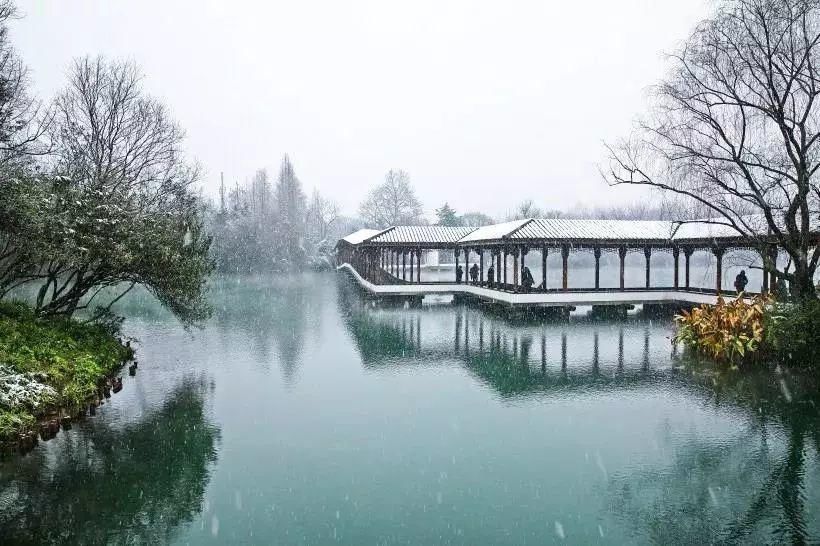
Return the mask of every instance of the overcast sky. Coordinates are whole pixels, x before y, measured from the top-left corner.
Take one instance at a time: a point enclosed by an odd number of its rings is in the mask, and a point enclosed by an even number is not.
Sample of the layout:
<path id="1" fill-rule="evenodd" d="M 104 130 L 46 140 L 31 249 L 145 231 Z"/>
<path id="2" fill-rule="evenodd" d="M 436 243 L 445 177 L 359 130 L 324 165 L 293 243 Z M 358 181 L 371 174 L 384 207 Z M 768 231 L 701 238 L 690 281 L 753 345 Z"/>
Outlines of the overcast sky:
<path id="1" fill-rule="evenodd" d="M 282 155 L 288 152 L 308 192 L 316 186 L 352 214 L 366 193 L 391 168 L 406 169 L 428 212 L 446 200 L 460 212 L 477 210 L 500 216 L 527 197 L 547 208 L 605 205 L 637 198 L 635 193 L 622 188 L 610 188 L 601 180 L 597 166 L 606 158 L 601 142 L 627 135 L 636 116 L 646 109 L 646 89 L 665 73 L 664 51 L 672 50 L 709 11 L 709 0 L 476 1 L 412 0 L 249 1 L 177 0 L 19 0 L 24 19 L 13 23 L 12 37 L 31 69 L 36 93 L 50 99 L 63 84 L 71 58 L 91 53 L 134 60 L 143 68 L 146 89 L 168 104 L 187 133 L 188 152 L 203 164 L 205 190 L 215 195 L 221 170 L 228 181 L 245 180 L 263 166 L 275 174 Z"/>

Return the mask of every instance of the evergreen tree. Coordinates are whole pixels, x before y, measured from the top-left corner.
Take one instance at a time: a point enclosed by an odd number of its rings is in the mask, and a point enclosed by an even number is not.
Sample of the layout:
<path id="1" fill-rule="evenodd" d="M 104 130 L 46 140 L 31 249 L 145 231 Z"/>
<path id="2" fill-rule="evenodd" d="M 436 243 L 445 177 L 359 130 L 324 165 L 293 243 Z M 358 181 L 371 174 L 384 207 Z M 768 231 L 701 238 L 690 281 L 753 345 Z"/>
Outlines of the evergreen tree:
<path id="1" fill-rule="evenodd" d="M 303 247 L 303 243 L 305 232 L 306 198 L 289 157 L 285 155 L 282 161 L 275 191 L 277 208 L 277 217 L 278 231 L 283 250 L 282 257 L 286 260 L 288 265 L 303 265 L 306 259 L 306 253 Z"/>
<path id="2" fill-rule="evenodd" d="M 449 206 L 449 205 L 446 201 L 441 207 L 435 210 L 437 218 L 437 225 L 444 226 L 460 226 L 460 220 L 457 215 L 455 210 Z"/>

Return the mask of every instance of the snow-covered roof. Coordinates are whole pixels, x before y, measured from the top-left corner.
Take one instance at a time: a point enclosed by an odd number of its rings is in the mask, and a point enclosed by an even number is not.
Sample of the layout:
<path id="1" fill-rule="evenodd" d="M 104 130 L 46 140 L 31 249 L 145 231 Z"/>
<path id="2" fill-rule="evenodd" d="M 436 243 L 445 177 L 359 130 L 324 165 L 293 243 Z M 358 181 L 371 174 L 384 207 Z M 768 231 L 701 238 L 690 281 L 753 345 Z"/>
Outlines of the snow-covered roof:
<path id="1" fill-rule="evenodd" d="M 459 241 L 461 243 L 497 240 L 505 237 L 525 224 L 532 220 L 527 219 L 523 219 L 480 227 L 474 230 Z"/>
<path id="2" fill-rule="evenodd" d="M 368 242 L 377 243 L 402 244 L 428 244 L 432 245 L 441 244 L 454 244 L 458 242 L 466 235 L 475 230 L 474 227 L 425 226 L 394 226 L 369 239 Z"/>
<path id="3" fill-rule="evenodd" d="M 361 229 L 351 234 L 350 234 L 340 240 L 352 245 L 357 245 L 374 236 L 382 232 L 384 230 L 372 229 Z"/>
<path id="4" fill-rule="evenodd" d="M 669 241 L 674 231 L 672 222 L 657 221 L 608 220 L 588 219 L 535 219 L 528 222 L 510 234 L 508 238 L 514 240 L 535 240 L 558 241 L 564 240 L 585 241 Z"/>
<path id="5" fill-rule="evenodd" d="M 714 223 L 719 221 L 711 221 L 704 220 L 679 223 L 675 223 L 676 228 L 672 240 L 677 241 L 696 240 L 743 237 L 743 235 L 732 226 L 721 223 Z M 760 230 L 753 224 L 754 230 L 753 232 L 757 234 L 765 234 L 767 229 Z"/>
<path id="6" fill-rule="evenodd" d="M 766 236 L 769 232 L 768 225 L 762 215 L 742 217 L 744 234 L 720 219 L 683 222 L 643 220 L 553 219 L 523 219 L 480 227 L 416 226 L 396 226 L 383 230 L 362 229 L 342 239 L 352 245 L 367 243 L 426 245 L 464 245 L 510 241 L 542 241 L 546 243 L 576 242 L 583 243 L 643 243 L 666 244 L 720 240 L 734 240 L 749 235 Z M 820 219 L 813 217 L 812 230 L 813 234 L 820 234 Z"/>

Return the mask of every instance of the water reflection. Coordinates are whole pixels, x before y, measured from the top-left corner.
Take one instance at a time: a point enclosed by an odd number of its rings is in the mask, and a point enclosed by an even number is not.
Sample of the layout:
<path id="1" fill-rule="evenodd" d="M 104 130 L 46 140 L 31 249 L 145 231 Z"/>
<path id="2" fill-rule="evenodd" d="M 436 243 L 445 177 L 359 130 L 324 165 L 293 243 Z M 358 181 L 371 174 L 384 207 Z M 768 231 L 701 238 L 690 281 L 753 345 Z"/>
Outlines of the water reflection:
<path id="1" fill-rule="evenodd" d="M 631 463 L 607 475 L 604 512 L 634 541 L 658 544 L 690 544 L 809 543 L 820 538 L 820 468 L 820 389 L 815 378 L 790 375 L 781 370 L 716 371 L 712 365 L 685 360 L 672 349 L 670 321 L 655 322 L 637 317 L 616 321 L 586 319 L 556 320 L 510 318 L 472 306 L 410 308 L 377 306 L 340 289 L 347 327 L 367 370 L 390 372 L 417 366 L 460 366 L 504 400 L 534 401 L 543 397 L 565 401 L 591 394 L 601 397 L 669 393 L 670 401 L 685 399 L 712 409 L 733 425 L 725 432 L 661 426 L 648 456 L 660 454 L 659 460 Z M 598 454 L 597 466 L 606 468 Z"/>
<path id="2" fill-rule="evenodd" d="M 222 278 L 215 319 L 202 330 L 183 332 L 175 321 L 131 321 L 129 330 L 142 339 L 139 376 L 98 417 L 0 468 L 0 543 L 78 543 L 443 544 L 707 544 L 812 543 L 820 539 L 817 381 L 785 374 L 717 373 L 673 354 L 671 320 L 631 316 L 625 320 L 525 318 L 468 306 L 423 307 L 375 306 L 342 277 Z M 192 378 L 202 370 L 216 387 Z"/>
<path id="3" fill-rule="evenodd" d="M 375 369 L 416 365 L 429 366 L 451 365 L 454 361 L 460 363 L 478 379 L 504 397 L 522 396 L 540 392 L 607 389 L 658 380 L 672 371 L 672 361 L 669 324 L 636 317 L 618 321 L 579 318 L 570 320 L 523 319 L 468 306 L 409 308 L 401 306 L 377 306 L 340 290 L 343 308 L 347 310 L 346 323 L 365 367 Z"/>
<path id="4" fill-rule="evenodd" d="M 37 450 L 25 458 L 6 461 L 0 468 L 0 533 L 3 543 L 35 544 L 56 543 L 89 544 L 120 543 L 156 544 L 168 542 L 179 527 L 192 520 L 200 511 L 212 468 L 216 460 L 220 431 L 207 419 L 204 404 L 211 386 L 205 379 L 188 377 L 177 386 L 163 404 L 138 422 L 122 426 L 110 426 L 104 421 L 90 421 L 58 437 L 59 445 Z"/>
<path id="5" fill-rule="evenodd" d="M 210 295 L 215 311 L 214 321 L 216 328 L 225 336 L 236 330 L 246 333 L 252 341 L 254 352 L 258 354 L 261 362 L 267 363 L 273 360 L 271 351 L 275 351 L 275 358 L 279 363 L 283 378 L 289 385 L 297 381 L 306 336 L 310 330 L 318 331 L 321 326 L 321 308 L 326 298 L 330 298 L 328 283 L 317 282 L 309 275 L 295 276 L 261 276 L 227 277 L 216 279 Z"/>
<path id="6" fill-rule="evenodd" d="M 817 459 L 820 447 L 820 396 L 816 379 L 809 377 L 793 377 L 780 371 L 718 372 L 692 362 L 681 374 L 682 384 L 703 396 L 709 403 L 732 409 L 745 424 L 741 435 L 719 439 L 693 437 L 681 446 L 668 437 L 666 446 L 672 453 L 672 464 L 662 468 L 648 468 L 615 477 L 610 484 L 613 503 L 623 520 L 647 530 L 654 543 L 723 544 L 775 543 L 807 544 L 820 535 Z"/>

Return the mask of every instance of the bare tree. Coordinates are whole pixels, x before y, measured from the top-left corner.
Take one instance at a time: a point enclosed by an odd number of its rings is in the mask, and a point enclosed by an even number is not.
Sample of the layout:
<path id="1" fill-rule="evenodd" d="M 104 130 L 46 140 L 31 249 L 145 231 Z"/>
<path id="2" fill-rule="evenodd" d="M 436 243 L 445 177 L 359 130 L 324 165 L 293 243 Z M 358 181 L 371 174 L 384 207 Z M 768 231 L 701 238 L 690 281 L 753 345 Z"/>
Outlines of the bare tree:
<path id="1" fill-rule="evenodd" d="M 209 310 L 204 296 L 205 278 L 212 267 L 207 255 L 210 240 L 203 235 L 198 198 L 191 188 L 198 175 L 198 168 L 185 160 L 181 150 L 184 133 L 161 103 L 142 93 L 139 72 L 134 64 L 109 62 L 99 58 L 83 58 L 74 62 L 66 89 L 58 96 L 55 105 L 56 115 L 51 134 L 54 144 L 54 175 L 24 186 L 30 203 L 38 209 L 36 216 L 42 223 L 33 242 L 19 230 L 12 233 L 19 247 L 31 249 L 39 269 L 34 280 L 41 282 L 35 309 L 43 315 L 69 314 L 91 305 L 97 295 L 115 290 L 114 302 L 136 285 L 143 285 L 183 320 L 194 321 L 206 316 Z M 100 311 L 108 312 L 110 304 Z"/>
<path id="2" fill-rule="evenodd" d="M 490 225 L 496 223 L 493 217 L 480 212 L 467 212 L 462 215 L 460 219 L 462 225 L 466 226 L 475 227 Z"/>
<path id="3" fill-rule="evenodd" d="M 339 217 L 339 207 L 337 203 L 329 199 L 322 197 L 318 190 L 314 189 L 308 208 L 307 214 L 308 232 L 316 242 L 321 242 L 328 238 L 330 230 Z"/>
<path id="4" fill-rule="evenodd" d="M 47 153 L 48 148 L 42 138 L 50 122 L 50 113 L 44 110 L 40 101 L 30 95 L 28 70 L 12 46 L 9 37 L 8 21 L 18 15 L 13 0 L 0 0 L 0 155 L 4 161 L 24 155 Z"/>
<path id="5" fill-rule="evenodd" d="M 526 199 L 517 205 L 513 212 L 506 214 L 506 221 L 534 218 L 539 218 L 546 217 L 545 213 L 541 208 L 536 205 L 532 199 Z"/>
<path id="6" fill-rule="evenodd" d="M 371 191 L 366 199 L 360 206 L 360 214 L 368 227 L 379 228 L 385 228 L 395 225 L 418 225 L 424 223 L 422 206 L 410 184 L 409 174 L 401 170 L 390 170 L 385 177 L 385 181 Z"/>
<path id="7" fill-rule="evenodd" d="M 766 269 L 779 278 L 790 280 L 795 296 L 813 297 L 816 291 L 812 279 L 820 258 L 820 248 L 811 234 L 817 232 L 820 185 L 815 175 L 820 163 L 820 112 L 816 101 L 820 90 L 818 47 L 820 40 L 820 3 L 816 0 L 723 0 L 714 16 L 700 24 L 678 52 L 671 56 L 673 66 L 669 77 L 654 88 L 654 112 L 640 123 L 632 138 L 609 147 L 611 161 L 606 176 L 610 183 L 646 185 L 689 199 L 709 211 L 712 222 L 730 226 L 760 249 Z M 772 236 L 793 263 L 792 271 L 778 271 L 765 245 Z"/>

